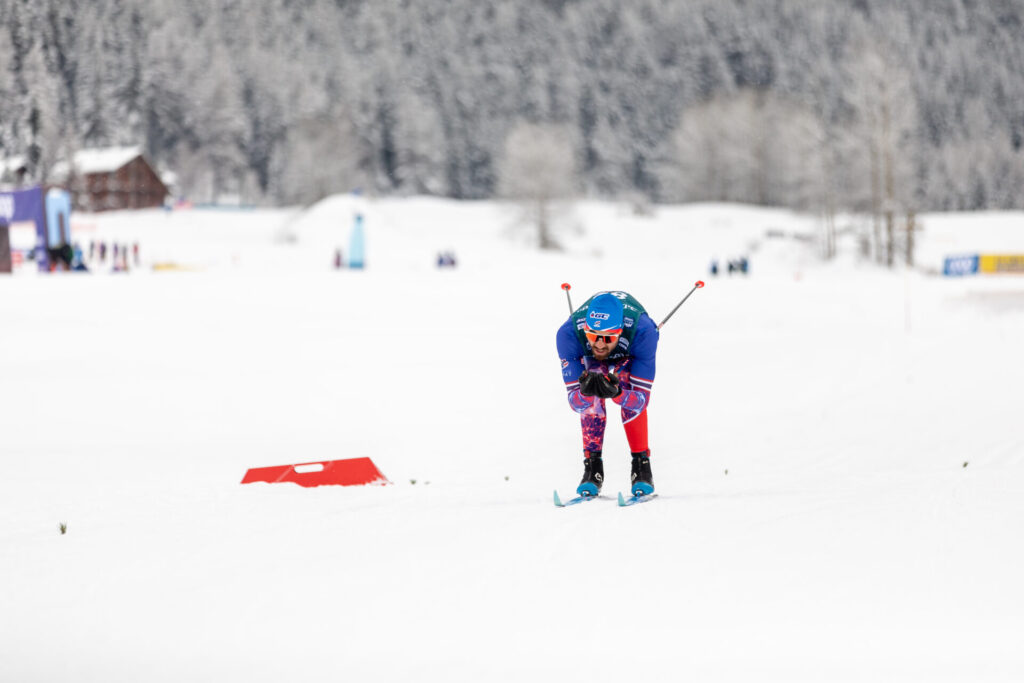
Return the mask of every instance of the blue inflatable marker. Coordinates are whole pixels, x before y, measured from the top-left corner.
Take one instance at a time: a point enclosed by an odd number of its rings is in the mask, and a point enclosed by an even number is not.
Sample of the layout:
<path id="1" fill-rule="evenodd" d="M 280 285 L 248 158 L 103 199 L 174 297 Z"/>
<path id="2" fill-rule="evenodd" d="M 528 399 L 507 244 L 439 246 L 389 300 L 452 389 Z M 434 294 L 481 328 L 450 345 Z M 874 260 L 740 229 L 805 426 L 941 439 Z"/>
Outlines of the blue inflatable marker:
<path id="1" fill-rule="evenodd" d="M 354 269 L 362 269 L 365 265 L 365 239 L 362 214 L 357 212 L 350 238 L 349 255 L 349 268 Z"/>

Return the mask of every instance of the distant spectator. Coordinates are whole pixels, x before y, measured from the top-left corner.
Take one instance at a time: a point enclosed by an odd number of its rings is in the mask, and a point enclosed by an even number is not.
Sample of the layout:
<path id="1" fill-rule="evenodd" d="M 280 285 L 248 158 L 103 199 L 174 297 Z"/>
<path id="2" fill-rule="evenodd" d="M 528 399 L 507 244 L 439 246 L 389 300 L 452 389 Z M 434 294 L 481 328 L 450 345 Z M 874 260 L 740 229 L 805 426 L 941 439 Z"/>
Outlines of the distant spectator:
<path id="1" fill-rule="evenodd" d="M 47 247 L 46 250 L 47 263 L 49 271 L 53 272 L 59 269 L 61 260 L 60 251 L 60 247 Z"/>
<path id="2" fill-rule="evenodd" d="M 74 254 L 73 261 L 70 267 L 72 271 L 81 272 L 88 272 L 88 269 L 85 263 L 84 257 L 84 253 L 81 247 L 78 243 L 75 243 L 74 248 Z"/>
<path id="3" fill-rule="evenodd" d="M 116 243 L 113 244 L 112 272 L 128 272 L 128 251 L 127 246 Z"/>
<path id="4" fill-rule="evenodd" d="M 717 276 L 719 268 L 717 259 L 712 259 L 710 266 L 710 272 L 711 276 Z"/>
<path id="5" fill-rule="evenodd" d="M 337 270 L 343 269 L 345 264 L 344 263 L 343 253 L 342 249 L 338 248 L 335 252 L 334 259 L 334 268 Z"/>
<path id="6" fill-rule="evenodd" d="M 133 260 L 135 267 L 140 267 L 140 251 L 138 242 L 133 243 Z"/>

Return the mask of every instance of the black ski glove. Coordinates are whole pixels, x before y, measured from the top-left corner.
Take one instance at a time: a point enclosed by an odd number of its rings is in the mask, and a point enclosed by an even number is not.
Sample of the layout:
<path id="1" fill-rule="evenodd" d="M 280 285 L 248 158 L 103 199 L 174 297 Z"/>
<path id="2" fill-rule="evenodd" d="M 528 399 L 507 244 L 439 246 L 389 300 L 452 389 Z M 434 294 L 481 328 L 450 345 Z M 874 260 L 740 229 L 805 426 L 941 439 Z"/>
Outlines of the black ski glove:
<path id="1" fill-rule="evenodd" d="M 622 392 L 617 375 L 613 373 L 605 375 L 597 375 L 593 387 L 596 397 L 604 399 L 613 399 L 619 396 Z"/>
<path id="2" fill-rule="evenodd" d="M 594 396 L 595 392 L 593 387 L 596 382 L 597 374 L 585 370 L 581 374 L 578 381 L 580 385 L 579 390 L 582 395 L 587 396 Z"/>
<path id="3" fill-rule="evenodd" d="M 604 374 L 585 371 L 579 377 L 581 395 L 587 396 L 593 396 L 604 399 L 617 397 L 622 392 L 618 378 L 614 373 Z"/>

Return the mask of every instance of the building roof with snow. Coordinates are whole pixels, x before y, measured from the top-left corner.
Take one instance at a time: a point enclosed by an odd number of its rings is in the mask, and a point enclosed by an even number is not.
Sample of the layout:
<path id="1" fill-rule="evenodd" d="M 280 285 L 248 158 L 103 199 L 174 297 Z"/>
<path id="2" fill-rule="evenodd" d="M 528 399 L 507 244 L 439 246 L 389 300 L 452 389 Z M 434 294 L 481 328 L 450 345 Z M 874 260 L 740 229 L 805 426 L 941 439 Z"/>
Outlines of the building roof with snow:
<path id="1" fill-rule="evenodd" d="M 74 154 L 72 164 L 76 173 L 82 175 L 89 175 L 99 173 L 111 173 L 121 168 L 137 157 L 142 156 L 142 150 L 140 146 L 129 146 L 127 147 L 109 147 L 80 150 Z M 69 164 L 65 161 L 55 163 L 51 174 L 52 178 L 58 182 L 67 180 L 69 173 Z"/>

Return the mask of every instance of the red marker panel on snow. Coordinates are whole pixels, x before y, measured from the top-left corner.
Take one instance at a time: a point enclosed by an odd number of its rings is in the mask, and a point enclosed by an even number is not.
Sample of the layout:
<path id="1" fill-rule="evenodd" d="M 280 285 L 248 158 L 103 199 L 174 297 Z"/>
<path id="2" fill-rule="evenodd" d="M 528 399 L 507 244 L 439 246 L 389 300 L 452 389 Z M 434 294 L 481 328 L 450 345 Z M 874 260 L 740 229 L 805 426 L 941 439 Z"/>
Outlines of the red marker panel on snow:
<path id="1" fill-rule="evenodd" d="M 377 468 L 369 457 L 297 464 L 249 469 L 241 483 L 265 482 L 269 483 L 290 482 L 306 487 L 312 487 L 324 485 L 336 485 L 345 486 L 390 483 Z"/>

